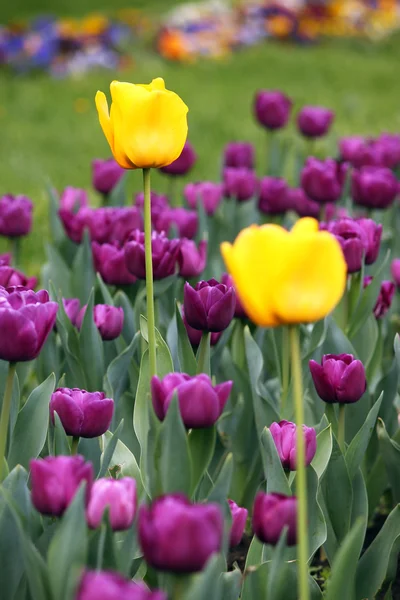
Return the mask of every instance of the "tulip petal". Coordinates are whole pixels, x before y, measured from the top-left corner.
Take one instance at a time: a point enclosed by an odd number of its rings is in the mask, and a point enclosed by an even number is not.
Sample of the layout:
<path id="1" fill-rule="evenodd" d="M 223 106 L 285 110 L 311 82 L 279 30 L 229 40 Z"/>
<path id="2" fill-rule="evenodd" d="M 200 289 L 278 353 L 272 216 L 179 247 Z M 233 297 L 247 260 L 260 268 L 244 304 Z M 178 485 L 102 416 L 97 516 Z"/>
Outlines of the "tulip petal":
<path id="1" fill-rule="evenodd" d="M 113 150 L 113 133 L 110 120 L 109 109 L 107 99 L 103 91 L 97 91 L 95 98 L 95 102 L 98 113 L 99 121 L 102 128 L 104 134 L 110 146 L 111 150 Z"/>

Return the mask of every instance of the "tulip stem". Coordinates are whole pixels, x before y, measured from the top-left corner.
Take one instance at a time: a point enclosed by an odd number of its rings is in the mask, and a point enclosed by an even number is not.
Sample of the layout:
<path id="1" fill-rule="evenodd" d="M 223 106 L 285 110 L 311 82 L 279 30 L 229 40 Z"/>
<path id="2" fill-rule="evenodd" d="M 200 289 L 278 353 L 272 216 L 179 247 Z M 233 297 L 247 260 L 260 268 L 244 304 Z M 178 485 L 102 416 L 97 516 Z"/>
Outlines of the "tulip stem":
<path id="1" fill-rule="evenodd" d="M 344 404 L 339 404 L 339 408 L 338 429 L 338 443 L 340 448 L 342 452 L 343 455 L 345 451 L 345 411 L 346 405 Z"/>
<path id="2" fill-rule="evenodd" d="M 80 437 L 78 436 L 73 436 L 71 446 L 71 455 L 76 455 L 78 450 L 79 440 L 80 442 Z"/>
<path id="3" fill-rule="evenodd" d="M 283 326 L 282 331 L 282 381 L 281 404 L 281 417 L 283 418 L 286 405 L 286 402 L 289 389 L 290 352 L 289 333 L 287 326 Z"/>
<path id="4" fill-rule="evenodd" d="M 1 413 L 0 420 L 0 482 L 3 478 L 3 474 L 5 455 L 9 421 L 11 407 L 13 383 L 16 370 L 17 363 L 13 362 L 9 362 L 8 372 L 6 382 Z"/>
<path id="5" fill-rule="evenodd" d="M 297 537 L 298 559 L 298 600 L 309 600 L 308 567 L 308 540 L 307 517 L 307 493 L 306 478 L 305 455 L 305 443 L 303 429 L 304 420 L 303 395 L 303 391 L 299 334 L 297 326 L 291 326 L 289 330 L 290 340 L 291 358 L 294 389 L 295 416 L 296 418 L 296 477 L 297 513 Z"/>
<path id="6" fill-rule="evenodd" d="M 203 331 L 202 336 L 198 350 L 197 355 L 197 374 L 205 373 L 210 376 L 210 347 L 211 333 L 209 332 Z"/>
<path id="7" fill-rule="evenodd" d="M 147 303 L 148 340 L 149 356 L 149 371 L 150 379 L 157 374 L 156 355 L 155 315 L 154 304 L 153 279 L 152 246 L 151 206 L 150 183 L 150 168 L 143 168 L 143 175 L 144 203 L 144 222 L 145 244 L 146 287 Z"/>

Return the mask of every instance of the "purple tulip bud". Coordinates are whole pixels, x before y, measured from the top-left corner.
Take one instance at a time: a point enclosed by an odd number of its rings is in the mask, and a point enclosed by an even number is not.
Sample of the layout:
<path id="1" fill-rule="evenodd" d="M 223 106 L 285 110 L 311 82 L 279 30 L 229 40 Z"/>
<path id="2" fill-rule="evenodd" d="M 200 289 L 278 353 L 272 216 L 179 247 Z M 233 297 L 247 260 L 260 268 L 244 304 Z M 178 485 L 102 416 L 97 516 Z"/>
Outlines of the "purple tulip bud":
<path id="1" fill-rule="evenodd" d="M 295 471 L 297 467 L 296 464 L 296 433 L 297 429 L 296 424 L 282 419 L 279 423 L 275 422 L 271 424 L 269 428 L 278 452 L 279 457 L 282 463 L 283 468 L 288 470 Z M 305 466 L 309 465 L 315 456 L 317 444 L 316 439 L 316 432 L 314 428 L 304 425 L 302 426 L 305 445 Z"/>
<path id="2" fill-rule="evenodd" d="M 96 159 L 92 161 L 92 179 L 93 187 L 100 193 L 104 195 L 108 195 L 118 183 L 124 174 L 125 170 L 112 158 L 108 159 Z"/>
<path id="3" fill-rule="evenodd" d="M 76 320 L 81 308 L 79 299 L 75 298 L 67 299 L 63 298 L 62 300 L 64 309 L 65 312 L 72 324 L 72 325 L 76 326 Z"/>
<path id="4" fill-rule="evenodd" d="M 94 475 L 92 463 L 85 462 L 84 456 L 65 456 L 47 457 L 43 459 L 35 459 L 30 461 L 31 483 L 31 494 L 32 502 L 37 511 L 45 515 L 56 516 L 61 516 L 71 503 L 82 482 L 86 482 L 86 504 L 88 503 Z"/>
<path id="5" fill-rule="evenodd" d="M 284 179 L 271 177 L 265 177 L 260 180 L 258 207 L 263 214 L 274 215 L 284 214 L 290 207 L 288 201 L 288 185 Z"/>
<path id="6" fill-rule="evenodd" d="M 153 221 L 161 212 L 170 208 L 168 196 L 151 191 L 151 214 Z M 140 192 L 135 195 L 135 206 L 142 210 L 144 206 L 144 196 L 143 192 Z"/>
<path id="7" fill-rule="evenodd" d="M 92 210 L 88 208 L 81 209 L 76 213 L 74 213 L 68 209 L 59 208 L 58 214 L 66 234 L 74 243 L 79 244 L 82 242 L 82 238 L 85 227 L 85 223 L 84 216 L 86 212 Z"/>
<path id="8" fill-rule="evenodd" d="M 10 288 L 6 290 L 0 287 L 0 328 L 1 332 L 0 341 L 0 359 L 11 362 L 28 361 L 32 360 L 38 356 L 47 338 L 55 323 L 58 306 L 57 302 L 50 302 L 48 292 L 42 289 L 36 293 L 32 291 L 19 288 Z"/>
<path id="9" fill-rule="evenodd" d="M 192 328 L 188 323 L 185 316 L 183 306 L 181 310 L 182 315 L 182 319 L 186 329 L 188 336 L 190 342 L 193 347 L 198 347 L 201 341 L 202 337 L 202 331 Z M 215 332 L 211 333 L 210 344 L 212 346 L 217 344 L 223 332 Z"/>
<path id="10" fill-rule="evenodd" d="M 176 239 L 169 240 L 164 233 L 152 232 L 152 251 L 153 279 L 158 280 L 174 275 L 178 258 L 180 244 L 180 240 Z M 144 233 L 136 229 L 129 237 L 124 245 L 125 259 L 126 265 L 129 271 L 139 279 L 146 279 L 145 258 Z"/>
<path id="11" fill-rule="evenodd" d="M 329 222 L 327 229 L 333 234 L 340 243 L 347 265 L 348 273 L 350 274 L 361 270 L 364 256 L 369 247 L 367 234 L 357 221 L 349 218 L 336 221 Z"/>
<path id="12" fill-rule="evenodd" d="M 244 167 L 233 168 L 235 167 L 226 167 L 223 172 L 223 176 L 225 188 L 225 195 L 230 198 L 234 198 L 238 201 L 241 202 L 249 200 L 257 193 L 258 187 L 258 180 L 254 171 Z"/>
<path id="13" fill-rule="evenodd" d="M 188 140 L 186 142 L 179 157 L 174 161 L 170 164 L 166 166 L 161 168 L 160 171 L 168 175 L 175 176 L 183 176 L 189 173 L 193 167 L 197 159 L 197 157 L 193 147 Z"/>
<path id="14" fill-rule="evenodd" d="M 123 242 L 133 229 L 142 229 L 143 221 L 138 208 L 134 207 L 109 207 L 94 209 L 83 207 L 76 214 L 60 209 L 59 216 L 62 222 L 67 235 L 70 239 L 76 243 L 81 243 L 84 230 L 89 230 L 91 240 L 101 243 Z"/>
<path id="15" fill-rule="evenodd" d="M 88 206 L 88 193 L 83 189 L 69 186 L 65 188 L 60 196 L 60 209 L 63 211 L 67 211 L 74 214 L 78 212 L 82 208 Z"/>
<path id="16" fill-rule="evenodd" d="M 32 226 L 32 217 L 33 203 L 25 196 L 19 195 L 16 196 L 10 194 L 0 197 L 0 235 L 11 237 L 21 237 L 29 234 Z"/>
<path id="17" fill-rule="evenodd" d="M 10 266 L 12 258 L 11 253 L 2 253 L 4 254 L 0 254 L 0 266 Z"/>
<path id="18" fill-rule="evenodd" d="M 221 550 L 224 524 L 221 508 L 216 504 L 191 504 L 185 496 L 176 494 L 161 497 L 157 499 L 149 506 L 142 505 L 139 511 L 139 520 L 138 524 L 140 545 L 147 563 L 156 569 L 164 571 L 172 571 L 178 573 L 201 571 L 211 555 Z"/>
<path id="19" fill-rule="evenodd" d="M 95 324 L 98 329 L 101 336 L 104 341 L 110 341 L 116 339 L 121 334 L 124 320 L 124 312 L 122 307 L 116 307 L 104 304 L 98 304 L 93 307 L 93 316 Z M 78 329 L 81 328 L 87 307 L 86 305 L 81 308 L 77 316 L 75 324 Z"/>
<path id="20" fill-rule="evenodd" d="M 365 263 L 369 265 L 373 264 L 377 259 L 379 254 L 382 232 L 382 225 L 377 223 L 371 219 L 362 218 L 357 220 L 358 225 L 362 228 L 366 237 L 367 245 L 366 244 Z"/>
<path id="21" fill-rule="evenodd" d="M 320 398 L 327 403 L 337 403 L 344 404 L 357 402 L 365 392 L 367 385 L 364 364 L 359 360 L 355 360 L 352 354 L 340 354 L 338 355 L 328 354 L 323 356 L 321 364 L 310 359 L 309 366 L 316 390 Z"/>
<path id="22" fill-rule="evenodd" d="M 388 311 L 390 309 L 395 292 L 396 288 L 395 284 L 390 281 L 382 281 L 380 291 L 375 305 L 373 310 L 375 318 L 378 319 L 382 318 Z M 373 278 L 374 277 L 368 276 L 364 278 L 364 289 L 372 282 Z"/>
<path id="23" fill-rule="evenodd" d="M 299 217 L 309 217 L 318 218 L 320 213 L 320 205 L 316 202 L 307 197 L 303 189 L 299 188 L 288 188 L 286 193 L 286 197 L 287 205 L 290 209 L 295 211 Z"/>
<path id="24" fill-rule="evenodd" d="M 332 159 L 320 160 L 313 157 L 308 157 L 301 173 L 301 185 L 308 197 L 317 202 L 321 203 L 336 202 L 341 196 L 345 178 L 347 165 L 338 163 Z"/>
<path id="25" fill-rule="evenodd" d="M 114 407 L 114 400 L 106 398 L 104 392 L 90 392 L 76 388 L 58 388 L 52 395 L 50 402 L 50 414 L 53 425 L 54 423 L 54 411 L 56 411 L 60 419 L 66 434 L 77 437 L 92 438 L 102 435 L 107 431 L 111 423 Z"/>
<path id="26" fill-rule="evenodd" d="M 365 139 L 361 136 L 353 136 L 349 137 L 344 137 L 339 140 L 339 147 L 340 155 L 342 160 L 348 162 L 354 166 L 359 162 L 359 156 L 360 152 L 366 143 Z M 358 164 L 357 166 L 362 166 Z"/>
<path id="27" fill-rule="evenodd" d="M 230 142 L 225 146 L 224 153 L 224 167 L 233 167 L 237 168 L 242 167 L 250 169 L 254 169 L 254 148 L 251 143 L 243 142 Z"/>
<path id="28" fill-rule="evenodd" d="M 319 106 L 304 106 L 297 115 L 297 125 L 300 132 L 302 134 L 306 137 L 315 138 L 323 136 L 327 134 L 333 121 L 334 117 L 333 111 L 327 109 Z"/>
<path id="29" fill-rule="evenodd" d="M 297 534 L 296 530 L 297 522 L 297 498 L 275 493 L 267 494 L 260 491 L 256 496 L 253 508 L 252 528 L 255 534 L 260 541 L 266 544 L 276 545 L 278 542 L 285 527 L 287 528 L 287 545 L 290 546 L 296 545 L 297 539 Z"/>
<path id="30" fill-rule="evenodd" d="M 232 380 L 213 386 L 211 379 L 205 373 L 192 377 L 183 373 L 172 373 L 167 375 L 161 380 L 156 376 L 152 377 L 151 384 L 153 407 L 158 418 L 162 421 L 164 420 L 171 402 L 176 392 L 183 424 L 188 428 L 204 428 L 213 426 L 222 413 L 229 396 L 232 386 Z"/>
<path id="31" fill-rule="evenodd" d="M 8 288 L 11 287 L 16 287 L 23 288 L 26 290 L 30 290 L 34 289 L 37 284 L 37 277 L 28 277 L 21 272 L 9 266 L 1 265 L 0 263 L 0 286 Z"/>
<path id="32" fill-rule="evenodd" d="M 198 228 L 198 217 L 197 212 L 180 207 L 178 208 L 173 208 L 167 209 L 159 213 L 153 220 L 154 227 L 156 231 L 169 233 L 172 226 L 175 226 L 180 237 L 185 237 L 192 240 L 196 235 Z"/>
<path id="33" fill-rule="evenodd" d="M 247 315 L 237 293 L 236 294 L 236 303 L 234 317 L 243 319 L 248 317 Z M 224 273 L 221 278 L 221 283 L 223 284 L 228 288 L 232 288 L 236 290 L 234 284 L 233 278 L 228 273 Z"/>
<path id="34" fill-rule="evenodd" d="M 292 105 L 292 102 L 286 95 L 279 91 L 262 90 L 256 93 L 255 99 L 254 110 L 256 119 L 261 125 L 270 130 L 274 130 L 282 128 L 287 124 L 289 118 Z"/>
<path id="35" fill-rule="evenodd" d="M 384 133 L 379 136 L 376 142 L 381 149 L 382 157 L 382 162 L 383 166 L 393 169 L 397 168 L 400 164 L 400 134 L 392 134 Z"/>
<path id="36" fill-rule="evenodd" d="M 234 288 L 229 288 L 214 279 L 206 281 L 201 281 L 193 288 L 187 282 L 184 287 L 184 308 L 186 319 L 190 326 L 201 331 L 214 332 L 220 332 L 227 328 L 233 318 L 236 304 L 236 296 Z"/>
<path id="37" fill-rule="evenodd" d="M 395 199 L 398 193 L 398 183 L 396 178 L 390 169 L 382 167 L 369 167 L 365 166 L 358 171 L 353 171 L 352 176 L 352 197 L 355 203 L 368 208 L 383 209 L 391 205 Z"/>
<path id="38" fill-rule="evenodd" d="M 184 196 L 189 206 L 194 209 L 196 208 L 199 201 L 202 203 L 205 211 L 210 216 L 214 214 L 223 199 L 224 188 L 223 184 L 206 181 L 202 182 L 187 184 L 184 189 Z"/>
<path id="39" fill-rule="evenodd" d="M 231 513 L 232 519 L 232 524 L 230 534 L 230 548 L 238 545 L 242 539 L 248 515 L 248 509 L 240 507 L 232 500 L 228 499 L 228 502 Z"/>
<path id="40" fill-rule="evenodd" d="M 396 258 L 398 259 L 393 259 L 392 263 L 391 264 L 391 272 L 392 278 L 394 282 L 399 289 L 400 285 L 400 259 Z"/>
<path id="41" fill-rule="evenodd" d="M 99 272 L 104 282 L 111 285 L 129 285 L 136 282 L 136 277 L 129 272 L 126 266 L 124 249 L 118 242 L 114 242 L 111 244 L 100 244 L 96 242 L 92 242 L 92 248 L 95 270 Z"/>
<path id="42" fill-rule="evenodd" d="M 203 240 L 199 242 L 198 249 L 194 241 L 183 238 L 181 240 L 178 257 L 179 271 L 179 275 L 185 279 L 197 277 L 203 272 L 206 266 L 207 256 L 207 241 Z"/>
<path id="43" fill-rule="evenodd" d="M 137 499 L 136 482 L 133 478 L 125 477 L 118 480 L 107 478 L 102 478 L 95 481 L 92 487 L 86 514 L 88 523 L 90 528 L 94 529 L 100 526 L 102 521 L 104 512 L 108 508 L 108 514 L 111 527 L 113 531 L 122 531 L 130 528 L 133 522 L 136 513 Z"/>
<path id="44" fill-rule="evenodd" d="M 118 572 L 97 571 L 86 571 L 81 580 L 77 594 L 76 600 L 167 600 L 166 594 L 161 591 L 151 591 L 146 587 L 142 581 L 138 582 L 125 580 Z"/>

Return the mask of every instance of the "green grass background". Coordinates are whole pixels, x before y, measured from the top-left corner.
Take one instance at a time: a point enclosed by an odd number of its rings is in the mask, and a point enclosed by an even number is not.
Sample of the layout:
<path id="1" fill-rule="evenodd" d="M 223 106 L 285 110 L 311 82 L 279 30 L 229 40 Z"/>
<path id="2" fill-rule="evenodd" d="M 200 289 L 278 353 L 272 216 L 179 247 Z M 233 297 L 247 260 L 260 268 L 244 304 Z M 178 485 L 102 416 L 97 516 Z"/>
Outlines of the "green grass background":
<path id="1" fill-rule="evenodd" d="M 312 47 L 300 47 L 272 42 L 241 51 L 221 61 L 216 62 L 204 60 L 191 65 L 170 64 L 158 57 L 150 47 L 141 47 L 133 51 L 134 64 L 131 69 L 118 73 L 106 71 L 87 74 L 79 78 L 56 80 L 42 73 L 23 77 L 0 71 L 0 193 L 21 193 L 29 195 L 35 204 L 34 232 L 24 243 L 24 267 L 30 272 L 37 273 L 44 256 L 43 243 L 48 236 L 47 208 L 43 184 L 47 178 L 60 190 L 67 185 L 91 187 L 90 162 L 92 158 L 109 156 L 109 150 L 98 123 L 94 103 L 96 89 L 107 91 L 110 81 L 115 78 L 135 82 L 146 82 L 157 76 L 164 77 L 168 87 L 181 95 L 189 107 L 189 136 L 197 150 L 199 159 L 191 179 L 217 179 L 220 168 L 220 156 L 223 145 L 230 140 L 248 140 L 256 143 L 260 174 L 265 156 L 265 133 L 255 124 L 252 114 L 252 102 L 255 91 L 260 88 L 280 88 L 295 100 L 295 111 L 304 103 L 321 104 L 334 109 L 337 115 L 333 131 L 329 139 L 321 143 L 320 149 L 333 151 L 336 136 L 357 133 L 376 134 L 382 131 L 400 131 L 400 54 L 399 37 L 378 43 L 326 41 Z M 133 2 L 118 0 L 112 4 L 98 0 L 18 0 L 1 4 L 0 22 L 46 12 L 78 16 L 94 9 L 114 9 L 127 6 L 144 7 L 156 16 L 174 4 L 160 0 L 144 0 Z M 156 173 L 153 179 L 154 189 L 164 191 L 166 180 Z M 138 171 L 131 174 L 131 184 L 134 189 L 140 189 L 141 177 Z M 300 144 L 292 124 L 287 133 L 293 144 Z M 76 111 L 81 104 L 83 112 Z"/>

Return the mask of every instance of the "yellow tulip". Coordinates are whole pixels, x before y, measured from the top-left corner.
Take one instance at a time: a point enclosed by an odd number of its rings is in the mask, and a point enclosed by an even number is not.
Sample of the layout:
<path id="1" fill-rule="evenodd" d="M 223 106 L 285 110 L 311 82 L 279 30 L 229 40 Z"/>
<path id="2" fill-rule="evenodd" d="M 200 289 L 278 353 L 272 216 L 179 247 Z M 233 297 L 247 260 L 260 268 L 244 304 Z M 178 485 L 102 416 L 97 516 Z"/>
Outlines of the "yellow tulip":
<path id="1" fill-rule="evenodd" d="M 253 225 L 241 231 L 233 244 L 225 242 L 221 245 L 221 251 L 228 270 L 232 276 L 238 296 L 250 318 L 259 325 L 272 327 L 287 324 L 297 324 L 317 321 L 330 313 L 340 300 L 345 290 L 347 269 L 345 260 L 339 243 L 331 233 L 318 230 L 318 222 L 311 218 L 303 218 L 298 221 L 290 232 L 279 226 L 270 224 L 261 226 Z"/>
<path id="2" fill-rule="evenodd" d="M 98 91 L 95 98 L 100 124 L 114 156 L 120 166 L 127 169 L 146 168 L 160 168 L 168 165 L 178 158 L 181 153 L 187 137 L 187 117 L 188 107 L 176 93 L 165 89 L 163 78 L 156 78 L 149 84 L 135 84 L 113 81 L 110 86 L 112 102 L 110 112 L 104 92 Z"/>

